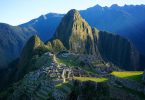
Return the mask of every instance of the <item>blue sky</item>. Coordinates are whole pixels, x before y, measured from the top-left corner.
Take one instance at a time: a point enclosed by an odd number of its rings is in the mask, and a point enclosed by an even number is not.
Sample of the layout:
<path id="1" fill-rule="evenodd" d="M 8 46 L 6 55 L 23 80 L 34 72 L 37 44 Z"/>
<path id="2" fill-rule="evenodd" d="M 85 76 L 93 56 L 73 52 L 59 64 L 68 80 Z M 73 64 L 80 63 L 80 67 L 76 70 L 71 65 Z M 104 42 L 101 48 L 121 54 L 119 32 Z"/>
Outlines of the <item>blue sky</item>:
<path id="1" fill-rule="evenodd" d="M 82 10 L 93 6 L 97 4 L 101 5 L 102 6 L 111 6 L 113 4 L 117 4 L 123 6 L 121 5 L 128 4 L 132 4 L 136 5 L 141 4 L 145 4 L 145 0 L 0 0 L 0 22 L 7 23 L 13 25 L 17 25 L 26 22 L 30 20 L 38 17 L 43 14 L 46 14 L 50 12 L 62 13 L 66 13 L 68 10 L 73 9 Z"/>

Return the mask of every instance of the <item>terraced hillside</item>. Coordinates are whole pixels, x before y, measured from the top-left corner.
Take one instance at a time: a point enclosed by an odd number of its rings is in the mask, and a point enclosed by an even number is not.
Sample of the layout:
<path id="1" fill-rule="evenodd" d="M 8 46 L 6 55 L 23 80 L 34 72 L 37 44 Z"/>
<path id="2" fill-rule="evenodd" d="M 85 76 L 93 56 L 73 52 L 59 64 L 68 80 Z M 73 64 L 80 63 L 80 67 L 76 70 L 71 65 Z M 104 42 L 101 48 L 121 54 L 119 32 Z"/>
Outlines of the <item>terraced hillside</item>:
<path id="1" fill-rule="evenodd" d="M 126 100 L 128 98 L 134 100 L 141 100 L 145 97 L 144 92 L 142 89 L 144 89 L 144 86 L 141 79 L 139 82 L 138 77 L 140 77 L 142 77 L 143 72 L 139 72 L 133 71 L 129 72 L 125 71 L 122 71 L 119 69 L 117 67 L 115 72 L 111 72 L 113 71 L 115 66 L 109 65 L 110 64 L 105 65 L 103 61 L 104 68 L 99 71 L 103 73 L 98 73 L 98 71 L 97 67 L 95 71 L 96 64 L 92 64 L 88 65 L 88 61 L 86 66 L 85 62 L 86 60 L 81 59 L 82 55 L 71 53 L 66 52 L 60 53 L 57 55 L 55 55 L 49 52 L 47 52 L 42 55 L 36 62 L 36 64 L 38 64 L 39 68 L 25 75 L 23 79 L 16 83 L 9 89 L 1 93 L 0 94 L 0 98 L 7 98 L 11 100 L 27 99 L 27 100 L 31 99 L 38 100 L 46 100 L 50 99 L 59 100 L 67 100 L 73 98 L 76 100 L 77 98 L 81 98 L 81 100 L 83 100 L 84 97 L 89 98 L 91 94 L 91 96 L 96 99 L 97 98 L 105 98 Z M 104 69 L 106 68 L 104 67 L 113 69 L 112 71 Z M 72 63 L 72 61 L 76 61 L 73 59 L 77 59 L 78 62 Z M 133 78 L 127 78 L 129 77 L 135 77 Z M 135 75 L 139 75 L 138 76 L 137 78 Z M 92 91 L 94 91 L 93 95 Z M 120 94 L 120 96 L 117 95 Z M 69 59 L 64 59 L 67 58 Z"/>

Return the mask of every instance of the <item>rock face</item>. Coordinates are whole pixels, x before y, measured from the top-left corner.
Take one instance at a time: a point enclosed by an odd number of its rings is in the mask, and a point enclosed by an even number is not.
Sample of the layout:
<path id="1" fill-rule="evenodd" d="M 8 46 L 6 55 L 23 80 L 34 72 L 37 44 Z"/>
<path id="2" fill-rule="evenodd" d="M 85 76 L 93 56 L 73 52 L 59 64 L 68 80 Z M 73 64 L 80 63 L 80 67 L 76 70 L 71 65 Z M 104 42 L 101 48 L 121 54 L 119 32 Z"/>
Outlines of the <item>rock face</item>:
<path id="1" fill-rule="evenodd" d="M 118 35 L 116 35 L 106 32 L 98 30 L 95 28 L 91 28 L 87 22 L 81 17 L 78 11 L 74 10 L 70 10 L 64 17 L 61 22 L 57 29 L 53 39 L 59 39 L 66 48 L 71 51 L 76 53 L 87 54 L 91 54 L 95 55 L 101 59 L 102 58 L 107 61 L 112 62 L 118 66 L 125 66 L 123 67 L 127 69 L 131 68 L 135 69 L 139 69 L 139 67 L 137 68 L 135 67 L 140 66 L 140 55 L 138 52 L 128 40 Z"/>
<path id="2" fill-rule="evenodd" d="M 60 39 L 66 48 L 74 52 L 78 53 L 82 53 L 95 54 L 94 44 L 93 39 L 92 30 L 90 26 L 88 24 L 80 15 L 78 11 L 73 9 L 74 10 L 69 11 L 64 17 L 61 22 L 56 31 L 54 38 L 59 39 Z"/>
<path id="3" fill-rule="evenodd" d="M 12 26 L 4 23 L 0 23 L 0 69 L 2 68 L 6 68 L 8 64 L 9 63 L 13 61 L 11 60 L 13 60 L 20 56 L 20 53 L 25 43 L 32 35 L 38 33 L 31 27 L 23 28 L 16 26 Z"/>

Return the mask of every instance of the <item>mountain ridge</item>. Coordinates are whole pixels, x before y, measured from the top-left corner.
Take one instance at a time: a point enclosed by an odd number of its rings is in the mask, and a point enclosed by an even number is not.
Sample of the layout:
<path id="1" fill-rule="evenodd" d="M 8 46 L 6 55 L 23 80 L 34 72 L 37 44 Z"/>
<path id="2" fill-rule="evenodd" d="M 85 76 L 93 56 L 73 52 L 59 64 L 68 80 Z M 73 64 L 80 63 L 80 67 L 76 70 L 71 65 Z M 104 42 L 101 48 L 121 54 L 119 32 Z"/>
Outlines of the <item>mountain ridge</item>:
<path id="1" fill-rule="evenodd" d="M 132 17 L 133 16 L 138 19 L 141 19 L 139 24 L 137 21 L 138 24 L 134 26 L 134 24 L 132 24 L 132 26 L 128 28 L 126 27 L 124 30 L 120 31 L 122 30 L 117 31 L 116 29 L 118 28 L 112 30 L 112 28 L 117 26 L 118 27 L 119 25 L 113 22 L 114 23 L 107 22 L 108 19 L 106 19 L 100 16 L 101 17 L 99 18 L 98 16 L 100 15 L 98 13 L 95 17 L 96 13 L 94 13 L 95 8 L 93 7 L 89 8 L 85 10 L 80 11 L 80 13 L 85 20 L 93 27 L 94 26 L 98 28 L 99 29 L 111 32 L 116 34 L 117 33 L 122 36 L 130 40 L 133 44 L 140 52 L 140 53 L 144 55 L 144 48 L 145 50 L 144 43 L 145 45 L 144 37 L 145 37 L 144 33 L 145 31 L 143 27 L 141 26 L 144 26 L 144 21 L 141 20 L 144 20 L 144 13 L 142 13 L 144 8 L 145 8 L 145 5 L 130 5 L 120 6 L 122 7 L 115 5 L 110 6 L 112 7 L 103 7 L 105 9 L 103 10 L 108 9 L 106 12 L 111 13 L 108 8 L 112 9 L 116 11 L 116 10 L 121 9 L 122 12 L 123 10 L 123 13 L 121 12 L 122 15 L 125 12 L 129 13 Z M 30 26 L 34 32 L 35 31 L 32 35 L 37 34 L 43 41 L 46 40 L 51 39 L 51 38 L 55 32 L 56 27 L 58 26 L 61 19 L 64 15 L 62 14 L 51 13 L 43 16 L 41 16 L 44 20 L 44 16 L 47 17 L 47 23 L 46 20 L 40 21 L 39 23 L 37 21 L 40 19 L 35 19 L 31 22 L 35 22 L 35 20 L 38 24 L 33 26 L 31 25 L 34 23 L 29 23 L 21 25 L 20 24 L 20 28 L 25 29 L 23 30 L 29 29 Z M 106 20 L 104 23 L 106 24 L 101 24 L 102 22 L 101 22 L 95 19 L 99 19 L 101 18 L 102 18 Z M 22 47 L 23 46 L 18 46 L 18 48 L 16 51 L 20 54 Z M 3 54 L 5 53 L 1 53 L 1 57 L 7 57 Z M 3 58 L 4 60 L 1 62 L 5 62 L 5 60 L 8 58 Z M 135 15 L 136 10 L 134 9 L 138 9 L 137 15 L 136 13 Z M 88 15 L 92 15 L 94 17 L 88 17 Z M 116 21 L 114 22 L 121 23 L 123 23 L 118 20 L 118 22 Z M 1 47 L 0 51 L 3 52 L 3 51 Z M 95 21 L 92 21 L 89 19 L 93 19 Z M 29 33 L 28 35 L 27 33 L 28 37 L 26 38 L 29 38 Z M 26 41 L 22 43 L 23 44 L 25 44 Z M 91 8 L 92 10 L 93 13 L 91 13 Z M 40 23 L 43 23 L 43 25 L 39 24 Z M 98 5 L 98 7 L 102 7 L 101 6 Z M 118 12 L 119 11 L 115 12 L 117 14 Z M 111 18 L 113 17 L 109 17 L 109 19 Z M 17 53 L 16 56 L 18 57 Z M 110 14 L 106 15 L 109 16 L 109 15 Z M 142 14 L 142 16 L 139 15 Z M 98 24 L 95 24 L 96 22 Z M 3 37 L 0 38 L 3 39 Z M 17 26 L 12 26 L 15 27 Z M 128 25 L 127 23 L 126 25 Z M 23 42 L 23 39 L 22 40 Z"/>
<path id="2" fill-rule="evenodd" d="M 9 63 L 13 60 L 14 60 L 18 57 L 19 57 L 21 51 L 25 43 L 29 38 L 30 37 L 34 34 L 38 34 L 37 33 L 32 27 L 22 28 L 18 26 L 12 26 L 8 24 L 2 23 L 0 23 L 0 43 L 1 41 L 0 46 L 0 68 L 4 68 L 8 66 L 8 62 Z"/>
<path id="3" fill-rule="evenodd" d="M 143 37 L 145 37 L 144 34 L 145 31 L 143 25 L 144 27 L 143 21 L 144 23 L 145 12 L 144 14 L 145 6 L 145 5 L 127 5 L 121 6 L 113 5 L 109 7 L 102 7 L 98 5 L 94 6 L 87 9 L 83 10 L 80 11 L 81 16 L 93 27 L 96 27 L 101 30 L 106 31 L 113 33 L 118 34 L 124 37 L 125 38 L 129 39 L 141 53 L 145 55 L 144 48 L 145 50 L 145 46 L 142 44 L 145 44 Z M 50 31 L 49 30 L 44 34 L 50 34 L 49 40 L 54 34 L 56 29 L 59 24 L 61 19 L 64 14 L 57 15 L 57 20 L 56 22 L 55 17 L 51 17 L 52 19 L 48 21 L 50 22 L 55 21 L 53 22 L 57 25 L 51 24 L 54 26 L 49 29 L 53 29 Z M 45 27 L 49 28 L 50 24 L 48 22 L 45 26 L 44 24 Z M 41 40 L 45 41 L 49 38 Z M 19 26 L 25 26 L 25 24 L 21 25 Z M 44 36 L 39 35 L 40 37 L 40 38 Z M 36 25 L 32 25 L 36 27 L 38 26 Z M 58 16 L 62 16 L 60 17 L 58 17 Z M 122 24 L 122 25 L 120 24 L 121 22 Z M 42 29 L 45 30 L 45 29 L 46 28 Z M 45 32 L 40 32 L 43 33 Z M 89 16 L 90 15 L 92 16 Z"/>

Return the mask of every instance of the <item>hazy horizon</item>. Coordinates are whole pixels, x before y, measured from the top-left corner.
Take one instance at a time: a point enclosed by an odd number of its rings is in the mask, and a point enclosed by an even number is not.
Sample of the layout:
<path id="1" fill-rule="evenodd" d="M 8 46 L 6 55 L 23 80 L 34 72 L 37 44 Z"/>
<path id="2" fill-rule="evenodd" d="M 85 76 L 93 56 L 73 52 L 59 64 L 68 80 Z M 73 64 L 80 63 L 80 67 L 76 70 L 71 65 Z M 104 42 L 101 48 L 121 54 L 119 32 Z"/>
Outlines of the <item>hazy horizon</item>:
<path id="1" fill-rule="evenodd" d="M 7 23 L 11 25 L 18 25 L 27 22 L 40 16 L 40 15 L 44 15 L 48 13 L 65 13 L 71 9 L 84 10 L 90 7 L 92 7 L 98 4 L 98 5 L 102 6 L 106 6 L 110 7 L 111 5 L 116 4 L 120 6 L 129 5 L 138 5 L 145 4 L 145 0 L 139 0 L 141 1 L 135 0 L 126 0 L 122 1 L 114 0 L 109 0 L 111 1 L 104 0 L 104 2 L 103 2 L 100 0 L 87 0 L 84 2 L 83 0 L 77 1 L 71 1 L 66 0 L 58 1 L 43 1 L 43 2 L 40 0 L 35 1 L 33 0 L 27 0 L 23 1 L 15 0 L 12 1 L 8 0 L 4 0 L 6 1 L 1 1 L 0 6 L 0 12 L 1 14 L 0 19 L 0 23 Z M 83 1 L 83 5 L 82 3 Z M 70 4 L 71 3 L 71 6 Z"/>

